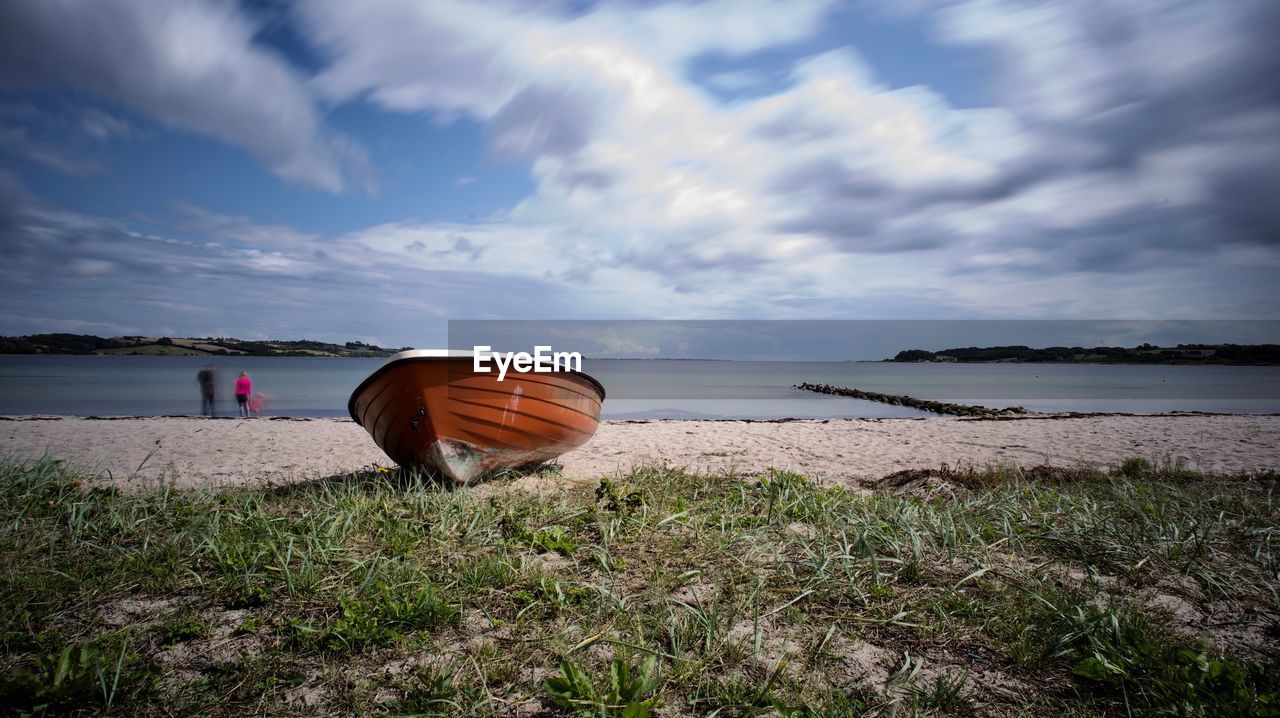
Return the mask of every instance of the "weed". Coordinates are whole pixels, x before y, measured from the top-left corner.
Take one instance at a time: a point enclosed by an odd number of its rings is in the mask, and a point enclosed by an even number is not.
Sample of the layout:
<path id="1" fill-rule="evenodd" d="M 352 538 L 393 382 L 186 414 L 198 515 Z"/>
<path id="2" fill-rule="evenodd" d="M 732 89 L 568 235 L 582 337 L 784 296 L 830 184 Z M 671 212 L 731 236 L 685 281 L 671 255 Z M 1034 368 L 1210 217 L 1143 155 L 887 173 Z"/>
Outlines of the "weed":
<path id="1" fill-rule="evenodd" d="M 388 707 L 390 716 L 454 716 L 462 712 L 462 696 L 456 686 L 453 671 L 451 667 L 437 668 L 429 666 L 415 671 L 401 698 Z"/>
<path id="2" fill-rule="evenodd" d="M 562 526 L 552 526 L 547 528 L 539 529 L 531 533 L 527 532 L 518 540 L 536 551 L 548 551 L 558 553 L 565 556 L 571 556 L 579 544 L 570 537 Z"/>
<path id="3" fill-rule="evenodd" d="M 429 583 L 415 589 L 394 590 L 384 587 L 374 596 L 367 598 L 357 597 L 341 601 L 340 616 L 317 636 L 317 644 L 327 653 L 340 653 L 364 650 L 367 646 L 388 644 L 410 632 L 434 628 L 455 621 L 459 615 L 458 607 L 444 601 Z M 304 627 L 302 633 L 308 633 Z"/>
<path id="4" fill-rule="evenodd" d="M 544 689 L 556 706 L 573 713 L 624 718 L 647 718 L 657 704 L 657 697 L 647 697 L 658 688 L 660 681 L 657 658 L 649 654 L 637 668 L 618 658 L 610 662 L 607 683 L 600 688 L 580 664 L 567 659 L 560 662 L 561 676 L 546 680 Z"/>
<path id="5" fill-rule="evenodd" d="M 1131 457 L 1122 461 L 1118 471 L 1120 475 L 1133 479 L 1140 479 L 1152 473 L 1153 467 L 1151 463 L 1144 458 L 1136 457 Z"/>
<path id="6" fill-rule="evenodd" d="M 166 647 L 186 642 L 204 635 L 208 628 L 207 624 L 194 618 L 187 618 L 172 623 L 165 628 L 160 644 Z"/>
<path id="7" fill-rule="evenodd" d="M 127 641 L 114 650 L 95 643 L 64 647 L 60 652 L 41 655 L 28 663 L 17 667 L 0 680 L 0 704 L 26 715 L 47 715 L 73 713 L 96 707 L 105 710 L 112 706 L 123 686 L 137 683 L 140 673 L 130 660 Z"/>
<path id="8" fill-rule="evenodd" d="M 970 678 L 966 672 L 945 673 L 936 677 L 932 685 L 926 691 L 913 687 L 911 691 L 911 702 L 914 709 L 918 711 L 935 711 L 945 714 L 954 714 L 960 712 L 965 706 L 963 691 Z"/>
<path id="9" fill-rule="evenodd" d="M 1280 677 L 1269 675 L 1261 665 L 1250 665 L 1213 653 L 1207 645 L 1193 646 L 1161 639 L 1144 617 L 1108 611 L 1089 611 L 1078 607 L 1065 622 L 1067 629 L 1053 646 L 1056 654 L 1074 659 L 1072 670 L 1075 675 L 1118 693 L 1126 704 L 1154 712 L 1188 716 L 1247 715 L 1274 715 L 1280 712 Z"/>
<path id="10" fill-rule="evenodd" d="M 245 635 L 254 633 L 266 624 L 266 619 L 259 616 L 248 618 L 233 630 L 233 635 Z"/>
<path id="11" fill-rule="evenodd" d="M 265 586 L 257 585 L 255 586 L 247 586 L 231 594 L 224 602 L 225 607 L 231 610 L 261 607 L 269 602 L 271 597 L 270 592 Z"/>
<path id="12" fill-rule="evenodd" d="M 633 491 L 627 492 L 625 487 L 620 487 L 613 481 L 607 478 L 602 478 L 595 492 L 596 503 L 602 506 L 605 511 L 621 514 L 634 512 L 644 506 L 644 497 L 640 491 Z"/>

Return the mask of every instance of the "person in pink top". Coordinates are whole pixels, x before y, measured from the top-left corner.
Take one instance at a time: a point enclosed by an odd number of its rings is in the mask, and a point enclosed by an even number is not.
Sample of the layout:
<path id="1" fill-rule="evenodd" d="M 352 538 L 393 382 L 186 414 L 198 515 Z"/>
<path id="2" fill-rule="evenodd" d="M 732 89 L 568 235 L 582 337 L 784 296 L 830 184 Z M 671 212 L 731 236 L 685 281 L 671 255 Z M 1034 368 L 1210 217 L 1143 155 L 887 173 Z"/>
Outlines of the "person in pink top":
<path id="1" fill-rule="evenodd" d="M 252 384 L 246 372 L 241 371 L 236 381 L 235 388 L 235 395 L 241 417 L 249 417 L 248 401 L 252 391 Z"/>

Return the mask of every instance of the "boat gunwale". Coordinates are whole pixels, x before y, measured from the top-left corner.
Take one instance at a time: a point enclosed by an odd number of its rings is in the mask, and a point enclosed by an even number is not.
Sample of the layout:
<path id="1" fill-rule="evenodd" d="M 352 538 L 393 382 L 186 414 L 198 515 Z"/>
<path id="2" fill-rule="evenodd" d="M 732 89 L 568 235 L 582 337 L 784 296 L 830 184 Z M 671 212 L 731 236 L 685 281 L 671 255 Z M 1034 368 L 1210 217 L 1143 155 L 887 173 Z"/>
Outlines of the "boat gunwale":
<path id="1" fill-rule="evenodd" d="M 357 424 L 363 427 L 363 423 L 356 413 L 355 407 L 356 399 L 377 379 L 394 368 L 413 362 L 450 361 L 473 357 L 473 352 L 465 350 L 406 350 L 390 357 L 388 361 L 376 369 L 353 390 L 348 401 L 348 413 Z M 606 396 L 606 390 L 598 380 L 582 371 L 568 370 L 558 370 L 550 374 L 566 374 L 578 376 L 585 380 L 599 392 L 599 402 L 602 404 Z"/>

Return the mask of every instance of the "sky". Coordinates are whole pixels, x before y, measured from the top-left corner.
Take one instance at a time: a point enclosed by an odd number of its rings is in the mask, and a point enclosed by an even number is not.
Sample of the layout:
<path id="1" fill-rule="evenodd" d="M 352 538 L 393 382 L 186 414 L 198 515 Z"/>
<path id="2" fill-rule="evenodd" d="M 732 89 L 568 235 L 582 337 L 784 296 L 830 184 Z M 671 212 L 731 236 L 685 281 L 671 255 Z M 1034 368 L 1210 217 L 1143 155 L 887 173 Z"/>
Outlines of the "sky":
<path id="1" fill-rule="evenodd" d="M 1137 347 L 1145 342 L 1161 348 L 1191 343 L 1218 344 L 1275 344 L 1280 337 L 1280 320 L 1016 320 L 1000 319 L 938 320 L 452 320 L 448 322 L 448 347 L 457 350 L 476 350 L 483 354 L 521 352 L 532 354 L 539 345 L 548 356 L 556 351 L 576 351 L 585 358 L 622 359 L 702 359 L 763 361 L 881 361 L 907 349 L 943 350 L 970 347 L 1016 346 L 1045 347 Z"/>
<path id="2" fill-rule="evenodd" d="M 1272 0 L 1174 1 L 901 0 L 893 3 L 821 0 L 575 1 L 387 0 L 13 0 L 0 4 L 0 335 L 55 332 L 363 341 L 390 346 L 441 344 L 450 320 L 1112 319 L 1261 320 L 1280 318 L 1280 82 L 1280 5 Z"/>

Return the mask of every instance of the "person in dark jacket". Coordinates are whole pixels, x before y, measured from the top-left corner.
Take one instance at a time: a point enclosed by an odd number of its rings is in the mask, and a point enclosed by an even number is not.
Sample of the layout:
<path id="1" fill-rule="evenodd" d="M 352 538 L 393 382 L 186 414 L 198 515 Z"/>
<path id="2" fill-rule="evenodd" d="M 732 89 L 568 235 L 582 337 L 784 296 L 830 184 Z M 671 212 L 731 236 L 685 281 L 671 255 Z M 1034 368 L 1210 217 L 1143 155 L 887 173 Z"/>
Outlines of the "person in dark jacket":
<path id="1" fill-rule="evenodd" d="M 216 385 L 217 381 L 214 364 L 208 364 L 197 374 L 197 379 L 201 393 L 201 413 L 206 416 L 215 417 L 215 412 Z"/>

